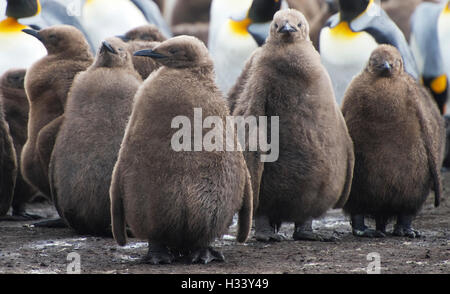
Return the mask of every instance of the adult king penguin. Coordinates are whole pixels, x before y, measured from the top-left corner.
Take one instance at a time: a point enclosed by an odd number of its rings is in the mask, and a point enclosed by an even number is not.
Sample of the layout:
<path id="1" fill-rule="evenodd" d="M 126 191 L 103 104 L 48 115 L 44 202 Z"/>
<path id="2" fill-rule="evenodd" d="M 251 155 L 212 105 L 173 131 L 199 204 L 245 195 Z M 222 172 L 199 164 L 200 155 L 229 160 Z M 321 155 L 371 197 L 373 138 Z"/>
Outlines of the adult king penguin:
<path id="1" fill-rule="evenodd" d="M 450 76 L 450 1 L 446 1 L 446 5 L 441 11 L 438 22 L 438 35 L 440 44 L 441 52 L 445 67 L 445 72 L 447 73 L 447 77 Z M 447 113 L 450 113 L 448 110 L 447 109 Z"/>
<path id="2" fill-rule="evenodd" d="M 246 61 L 258 46 L 263 44 L 265 39 L 260 42 L 259 39 L 253 37 L 249 30 L 251 27 L 256 31 L 263 30 L 268 32 L 269 26 L 274 14 L 283 7 L 287 8 L 287 4 L 282 0 L 253 0 L 249 9 L 245 9 L 240 12 L 233 15 L 223 13 L 218 16 L 218 20 L 213 21 L 218 10 L 226 6 L 219 0 L 215 0 L 212 4 L 211 13 L 211 17 L 209 50 L 214 63 L 216 75 L 216 81 L 220 89 L 223 93 L 227 93 L 235 83 L 242 71 Z M 227 5 L 233 5 L 235 1 L 227 1 Z M 264 27 L 259 27 L 255 24 L 268 24 Z M 245 4 L 238 4 L 243 6 Z"/>
<path id="3" fill-rule="evenodd" d="M 104 39 L 120 34 L 124 34 L 133 28 L 151 23 L 156 25 L 166 37 L 171 37 L 171 33 L 170 29 L 162 16 L 158 7 L 153 1 L 145 0 L 85 0 L 81 13 L 81 20 L 82 24 L 89 33 L 89 35 L 93 42 L 95 47 L 98 47 Z"/>
<path id="4" fill-rule="evenodd" d="M 36 61 L 46 55 L 46 50 L 40 41 L 33 37 L 22 32 L 23 29 L 30 28 L 27 26 L 19 23 L 18 19 L 35 15 L 39 13 L 41 8 L 39 1 L 8 1 L 6 8 L 6 18 L 0 22 L 0 75 L 12 68 L 28 68 Z"/>
<path id="5" fill-rule="evenodd" d="M 417 79 L 419 75 L 415 61 L 407 42 L 403 34 L 397 26 L 374 0 L 339 0 L 339 13 L 332 16 L 321 30 L 320 39 L 320 52 L 322 57 L 322 61 L 330 74 L 338 103 L 341 104 L 344 93 L 354 76 L 361 72 L 369 59 L 372 52 L 381 44 L 389 44 L 397 48 L 400 52 L 403 59 L 406 72 Z"/>
<path id="6" fill-rule="evenodd" d="M 440 110 L 441 114 L 445 113 L 446 104 L 448 96 L 448 75 L 450 72 L 446 72 L 443 60 L 444 54 L 449 55 L 450 51 L 441 53 L 440 43 L 438 29 L 438 25 L 441 15 L 445 15 L 445 9 L 442 4 L 424 2 L 418 6 L 411 19 L 411 35 L 410 39 L 412 51 L 416 60 L 423 83 L 431 92 Z M 447 35 L 446 39 L 450 39 Z"/>

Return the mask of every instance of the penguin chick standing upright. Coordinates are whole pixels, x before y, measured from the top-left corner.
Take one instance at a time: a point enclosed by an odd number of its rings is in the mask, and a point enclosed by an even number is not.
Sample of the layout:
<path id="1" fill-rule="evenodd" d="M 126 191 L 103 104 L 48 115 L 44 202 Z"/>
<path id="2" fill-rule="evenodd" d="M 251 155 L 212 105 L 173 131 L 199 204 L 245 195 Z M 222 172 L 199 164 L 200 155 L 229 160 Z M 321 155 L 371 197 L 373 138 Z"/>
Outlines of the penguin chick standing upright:
<path id="1" fill-rule="evenodd" d="M 80 234 L 111 235 L 111 230 L 109 191 L 112 171 L 115 164 L 128 119 L 131 113 L 134 94 L 142 82 L 141 76 L 134 70 L 131 55 L 127 50 L 126 44 L 116 37 L 105 40 L 99 51 L 93 65 L 76 77 L 68 97 L 64 120 L 55 143 L 49 170 L 52 193 L 59 214 L 67 223 L 71 227 Z"/>
<path id="2" fill-rule="evenodd" d="M 21 171 L 24 178 L 46 196 L 50 196 L 48 176 L 48 166 L 55 139 L 61 122 L 68 93 L 76 74 L 90 66 L 93 60 L 89 45 L 81 32 L 72 26 L 60 25 L 38 31 L 29 29 L 23 31 L 33 36 L 44 44 L 48 52 L 47 56 L 34 63 L 25 75 L 25 88 L 30 107 L 27 140 L 23 148 L 21 156 Z"/>
<path id="3" fill-rule="evenodd" d="M 10 134 L 9 127 L 5 119 L 4 114 L 3 103 L 3 99 L 0 99 L 0 217 L 4 216 L 8 211 L 12 203 L 13 196 L 16 180 L 17 172 L 17 168 L 16 153 L 14 148 L 13 141 Z"/>
<path id="4" fill-rule="evenodd" d="M 135 236 L 149 241 L 148 261 L 152 263 L 170 263 L 180 254 L 188 257 L 190 262 L 198 262 L 207 263 L 213 260 L 223 260 L 222 254 L 209 247 L 212 242 L 226 233 L 235 213 L 239 210 L 239 228 L 237 240 L 243 243 L 247 238 L 251 227 L 252 209 L 252 193 L 248 173 L 242 153 L 238 151 L 229 151 L 228 139 L 226 149 L 206 148 L 212 141 L 206 140 L 212 125 L 204 128 L 193 137 L 200 135 L 203 139 L 201 146 L 194 142 L 196 151 L 191 151 L 189 147 L 178 149 L 181 138 L 183 146 L 191 145 L 192 141 L 188 136 L 177 137 L 179 132 L 174 129 L 180 126 L 175 119 L 183 118 L 183 127 L 191 131 L 191 122 L 198 127 L 195 113 L 201 110 L 201 116 L 214 120 L 214 141 L 220 145 L 226 132 L 224 125 L 229 111 L 221 94 L 214 82 L 213 65 L 205 46 L 197 37 L 179 36 L 164 42 L 153 50 L 137 51 L 137 55 L 150 57 L 158 60 L 163 66 L 148 78 L 136 94 L 132 113 L 114 170 L 110 192 L 113 235 L 120 246 L 126 243 L 126 225 L 128 225 Z"/>
<path id="5" fill-rule="evenodd" d="M 27 130 L 29 107 L 28 100 L 24 88 L 24 80 L 26 69 L 9 69 L 0 79 L 0 99 L 3 104 L 4 110 L 4 115 L 5 119 L 8 124 L 11 137 L 13 141 L 16 155 L 17 165 L 20 166 L 20 157 L 22 150 L 27 138 Z M 23 178 L 19 169 L 18 171 L 12 206 L 12 220 L 35 219 L 40 217 L 26 213 L 25 208 L 26 204 L 36 192 Z"/>
<path id="6" fill-rule="evenodd" d="M 166 40 L 166 38 L 159 30 L 155 25 L 145 25 L 133 29 L 128 31 L 124 36 L 117 36 L 128 44 L 127 48 L 129 52 L 133 55 L 133 53 L 140 50 L 152 48 L 157 46 L 161 42 Z M 159 64 L 153 60 L 149 58 L 138 56 L 132 56 L 134 68 L 138 71 L 144 81 L 153 71 L 159 68 Z"/>
<path id="7" fill-rule="evenodd" d="M 277 234 L 282 222 L 295 222 L 294 239 L 322 240 L 320 236 L 312 232 L 312 219 L 319 217 L 332 207 L 342 207 L 349 195 L 354 163 L 353 146 L 342 115 L 334 98 L 331 82 L 327 72 L 321 63 L 320 57 L 309 38 L 309 26 L 303 14 L 295 10 L 290 9 L 277 12 L 272 23 L 269 37 L 266 44 L 254 53 L 249 63 L 250 67 L 242 74 L 247 76 L 245 84 L 237 100 L 233 116 L 279 117 L 279 159 L 273 162 L 261 162 L 262 151 L 252 152 L 247 147 L 244 152 L 251 177 L 255 200 L 255 227 L 257 240 L 263 241 L 283 239 Z"/>
<path id="8" fill-rule="evenodd" d="M 435 193 L 435 206 L 439 205 L 439 199 L 442 192 L 440 177 L 440 169 L 443 159 L 444 143 L 445 137 L 443 120 L 436 105 L 426 89 L 418 84 L 411 76 L 404 72 L 402 57 L 396 48 L 388 45 L 382 45 L 373 52 L 364 71 L 353 80 L 345 95 L 342 110 L 351 136 L 354 142 L 355 154 L 355 169 L 351 193 L 343 211 L 351 215 L 351 223 L 354 235 L 368 237 L 383 237 L 386 233 L 386 226 L 390 218 L 397 217 L 394 234 L 399 236 L 418 237 L 419 233 L 411 228 L 412 219 L 418 212 L 432 189 Z M 376 231 L 365 227 L 364 216 L 373 216 L 376 221 Z"/>
<path id="9" fill-rule="evenodd" d="M 319 40 L 320 42 L 320 52 L 323 63 L 330 75 L 338 104 L 341 105 L 345 91 L 353 78 L 362 71 L 369 58 L 371 53 L 377 48 L 379 44 L 389 44 L 398 48 L 404 61 L 406 72 L 418 80 L 419 74 L 415 61 L 408 44 L 402 32 L 374 0 L 339 0 L 339 13 L 332 16 L 321 31 Z"/>

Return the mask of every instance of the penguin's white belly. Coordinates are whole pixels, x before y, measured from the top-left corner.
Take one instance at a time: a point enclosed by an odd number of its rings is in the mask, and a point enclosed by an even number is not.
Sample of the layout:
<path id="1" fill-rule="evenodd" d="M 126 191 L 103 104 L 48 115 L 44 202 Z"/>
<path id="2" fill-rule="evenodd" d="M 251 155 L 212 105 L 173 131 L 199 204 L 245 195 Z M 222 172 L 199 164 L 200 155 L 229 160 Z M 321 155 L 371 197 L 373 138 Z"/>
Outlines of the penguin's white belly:
<path id="1" fill-rule="evenodd" d="M 374 38 L 369 34 L 365 32 L 358 33 L 350 37 L 334 36 L 329 27 L 322 29 L 320 37 L 320 51 L 322 62 L 330 75 L 338 104 L 342 105 L 343 98 L 346 90 L 353 78 L 363 70 L 367 63 L 371 54 L 378 46 L 378 44 Z"/>
<path id="2" fill-rule="evenodd" d="M 220 90 L 226 95 L 236 82 L 242 71 L 247 60 L 253 52 L 258 48 L 257 44 L 249 34 L 243 35 L 233 34 L 228 28 L 228 26 L 225 26 L 221 32 L 217 37 L 215 51 L 210 53 L 214 63 L 217 84 Z"/>
<path id="3" fill-rule="evenodd" d="M 222 27 L 230 17 L 233 17 L 242 14 L 243 16 L 249 8 L 253 0 L 213 0 L 211 6 L 210 15 L 210 19 L 208 49 L 214 51 L 214 46 L 217 41 L 216 37 L 220 32 Z"/>
<path id="4" fill-rule="evenodd" d="M 144 15 L 131 1 L 125 0 L 117 0 L 113 1 L 103 0 L 97 0 L 90 3 L 86 3 L 82 12 L 82 24 L 90 36 L 96 48 L 99 47 L 100 43 L 107 38 L 123 34 L 134 28 L 148 23 Z"/>
<path id="5" fill-rule="evenodd" d="M 442 56 L 444 60 L 445 68 L 447 75 L 450 76 L 450 13 L 447 12 L 442 14 L 439 19 L 438 26 L 439 41 L 440 43 Z"/>
<path id="6" fill-rule="evenodd" d="M 35 38 L 22 32 L 18 32 L 16 33 L 0 33 L 0 76 L 6 71 L 12 68 L 28 68 L 35 62 L 48 54 L 42 43 Z"/>

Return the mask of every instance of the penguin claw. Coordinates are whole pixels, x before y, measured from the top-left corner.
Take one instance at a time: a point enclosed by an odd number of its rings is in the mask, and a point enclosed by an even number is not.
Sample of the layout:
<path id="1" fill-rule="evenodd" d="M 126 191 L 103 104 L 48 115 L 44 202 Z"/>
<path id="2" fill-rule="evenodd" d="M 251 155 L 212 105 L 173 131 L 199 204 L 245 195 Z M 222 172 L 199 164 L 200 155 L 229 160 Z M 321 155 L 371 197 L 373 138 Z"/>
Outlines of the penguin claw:
<path id="1" fill-rule="evenodd" d="M 261 232 L 257 232 L 255 235 L 256 240 L 262 242 L 280 242 L 286 240 L 286 237 L 281 234 L 277 233 L 271 233 Z"/>
<path id="2" fill-rule="evenodd" d="M 149 244 L 149 250 L 147 255 L 142 259 L 141 263 L 143 263 L 155 265 L 166 264 L 170 264 L 174 261 L 174 257 L 169 250 L 169 249 L 163 246 L 150 246 Z"/>
<path id="3" fill-rule="evenodd" d="M 353 235 L 357 237 L 376 238 L 382 238 L 386 237 L 386 234 L 384 232 L 377 230 L 370 229 L 366 228 L 367 229 L 361 230 L 353 229 Z"/>
<path id="4" fill-rule="evenodd" d="M 402 237 L 408 237 L 413 239 L 415 238 L 419 238 L 421 237 L 421 233 L 418 231 L 411 228 L 406 228 L 398 226 L 396 226 L 393 232 L 394 237 L 395 236 Z"/>
<path id="5" fill-rule="evenodd" d="M 192 253 L 189 257 L 189 261 L 191 264 L 196 263 L 207 264 L 213 261 L 216 261 L 223 262 L 225 259 L 222 253 L 218 251 L 217 251 L 210 247 L 211 248 L 206 248 L 200 249 Z"/>

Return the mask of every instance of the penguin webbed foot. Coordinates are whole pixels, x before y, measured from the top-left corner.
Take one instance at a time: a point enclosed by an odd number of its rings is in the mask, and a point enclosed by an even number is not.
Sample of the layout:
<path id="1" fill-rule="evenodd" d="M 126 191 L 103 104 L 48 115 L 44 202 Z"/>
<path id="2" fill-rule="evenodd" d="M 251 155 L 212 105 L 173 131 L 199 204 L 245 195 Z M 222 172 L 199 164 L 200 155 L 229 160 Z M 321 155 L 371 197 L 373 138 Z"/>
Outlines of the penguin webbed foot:
<path id="1" fill-rule="evenodd" d="M 293 239 L 296 241 L 308 241 L 329 242 L 335 242 L 339 240 L 339 238 L 335 236 L 331 235 L 327 235 L 316 233 L 313 231 L 312 226 L 312 220 L 309 220 L 303 223 L 295 223 L 295 227 L 293 235 Z"/>
<path id="2" fill-rule="evenodd" d="M 2 216 L 0 217 L 0 221 L 26 221 L 42 219 L 43 217 L 38 215 L 30 214 L 29 214 L 24 211 L 20 211 L 22 212 L 13 212 L 12 215 L 8 215 Z"/>
<path id="3" fill-rule="evenodd" d="M 257 241 L 264 242 L 278 242 L 283 241 L 287 239 L 283 234 L 278 233 L 281 223 L 274 224 L 270 222 L 268 218 L 264 216 L 257 216 L 255 219 L 255 237 Z"/>
<path id="4" fill-rule="evenodd" d="M 385 227 L 384 220 L 384 218 L 382 223 L 380 218 L 379 222 L 378 220 L 377 230 L 371 229 L 367 227 L 364 223 L 364 215 L 352 215 L 351 218 L 352 231 L 353 235 L 357 237 L 376 238 L 382 238 L 386 237 Z"/>
<path id="5" fill-rule="evenodd" d="M 165 264 L 170 264 L 174 261 L 175 257 L 174 256 L 166 246 L 160 245 L 150 244 L 149 242 L 149 245 L 148 252 L 146 256 L 142 258 L 141 263 L 148 264 L 156 265 Z"/>
<path id="6" fill-rule="evenodd" d="M 418 231 L 413 229 L 412 227 L 412 223 L 414 216 L 410 215 L 399 215 L 397 218 L 397 223 L 394 227 L 393 235 L 396 236 L 403 237 L 416 238 L 420 238 L 422 234 Z"/>
<path id="7" fill-rule="evenodd" d="M 364 230 L 353 229 L 352 231 L 353 235 L 357 237 L 376 238 L 382 238 L 386 237 L 386 233 L 378 230 L 371 229 L 366 227 Z"/>
<path id="8" fill-rule="evenodd" d="M 192 264 L 197 263 L 203 264 L 207 264 L 213 261 L 224 262 L 225 260 L 224 255 L 220 252 L 210 247 L 206 248 L 202 248 L 192 252 L 188 257 L 188 262 Z"/>
<path id="9" fill-rule="evenodd" d="M 34 223 L 33 224 L 34 227 L 47 228 L 68 228 L 68 226 L 62 218 L 56 218 L 58 219 L 53 219 L 45 220 Z"/>

